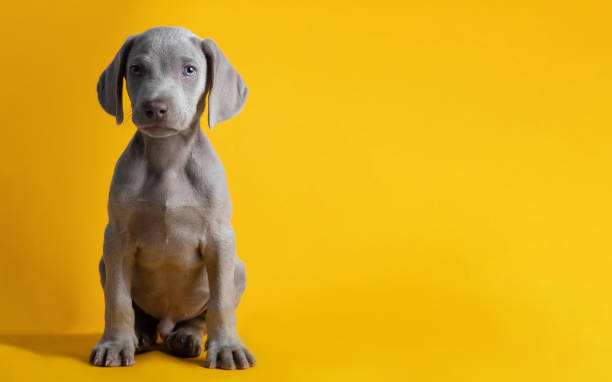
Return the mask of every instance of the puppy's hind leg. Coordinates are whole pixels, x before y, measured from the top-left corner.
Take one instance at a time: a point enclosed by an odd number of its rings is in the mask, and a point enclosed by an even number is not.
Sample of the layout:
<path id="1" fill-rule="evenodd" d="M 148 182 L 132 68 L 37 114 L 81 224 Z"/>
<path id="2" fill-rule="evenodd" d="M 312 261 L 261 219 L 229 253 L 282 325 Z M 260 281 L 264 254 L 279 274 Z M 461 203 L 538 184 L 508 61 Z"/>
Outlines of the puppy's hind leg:
<path id="1" fill-rule="evenodd" d="M 174 328 L 164 339 L 165 348 L 166 348 L 168 352 L 179 357 L 198 357 L 202 351 L 202 342 L 206 329 L 206 323 L 205 321 L 206 311 L 200 315 L 190 320 L 182 321 L 176 324 Z"/>
<path id="2" fill-rule="evenodd" d="M 142 353 L 148 351 L 155 345 L 157 338 L 157 326 L 159 321 L 145 312 L 132 301 L 135 317 L 135 333 L 138 339 L 138 344 L 135 350 L 138 353 Z"/>

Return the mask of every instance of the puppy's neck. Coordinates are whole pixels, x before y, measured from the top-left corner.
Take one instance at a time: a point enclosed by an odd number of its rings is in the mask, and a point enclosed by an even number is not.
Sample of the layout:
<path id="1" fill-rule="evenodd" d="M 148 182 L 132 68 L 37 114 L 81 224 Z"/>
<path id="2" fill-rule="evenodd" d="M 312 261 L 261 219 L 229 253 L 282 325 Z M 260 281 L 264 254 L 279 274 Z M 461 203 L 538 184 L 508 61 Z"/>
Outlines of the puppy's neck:
<path id="1" fill-rule="evenodd" d="M 178 134 L 172 136 L 161 138 L 153 138 L 144 134 L 139 131 L 136 133 L 137 139 L 141 141 L 144 150 L 144 154 L 149 170 L 159 173 L 170 170 L 179 170 L 185 167 L 189 159 L 192 152 L 196 147 L 196 145 L 201 145 L 201 141 L 207 139 L 201 130 L 199 121 L 195 121 L 190 127 Z"/>

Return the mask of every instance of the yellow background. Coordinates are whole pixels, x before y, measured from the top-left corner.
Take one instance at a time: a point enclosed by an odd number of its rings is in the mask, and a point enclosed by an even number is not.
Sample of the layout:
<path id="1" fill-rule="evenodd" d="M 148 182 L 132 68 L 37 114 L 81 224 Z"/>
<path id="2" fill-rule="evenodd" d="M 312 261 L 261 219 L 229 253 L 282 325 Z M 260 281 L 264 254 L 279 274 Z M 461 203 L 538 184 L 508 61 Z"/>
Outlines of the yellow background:
<path id="1" fill-rule="evenodd" d="M 0 380 L 169 380 L 211 380 L 314 381 L 325 380 L 502 381 L 612 381 L 612 259 L 611 104 L 612 98 L 611 7 L 607 1 L 432 1 L 392 2 L 107 1 L 4 2 L 0 26 L 1 136 L 0 345 Z M 258 367 L 244 372 L 211 371 L 201 367 L 203 360 L 180 360 L 156 351 L 137 357 L 135 367 L 109 370 L 87 366 L 86 360 L 103 327 L 103 298 L 97 272 L 106 217 L 107 195 L 114 164 L 135 130 L 131 121 L 119 127 L 98 105 L 95 88 L 98 77 L 127 36 L 157 25 L 181 25 L 204 37 L 213 37 L 244 78 L 251 92 L 242 114 L 207 133 L 226 167 L 233 201 L 238 253 L 248 266 L 248 287 L 238 313 L 240 335 L 258 358 Z"/>

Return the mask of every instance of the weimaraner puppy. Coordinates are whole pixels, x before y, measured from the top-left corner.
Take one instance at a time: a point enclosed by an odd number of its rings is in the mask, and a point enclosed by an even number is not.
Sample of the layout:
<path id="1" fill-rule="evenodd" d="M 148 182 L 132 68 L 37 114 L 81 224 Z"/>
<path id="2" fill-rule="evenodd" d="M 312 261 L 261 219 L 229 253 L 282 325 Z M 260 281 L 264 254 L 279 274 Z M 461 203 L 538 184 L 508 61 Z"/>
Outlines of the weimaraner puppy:
<path id="1" fill-rule="evenodd" d="M 138 129 L 116 164 L 110 190 L 108 206 L 109 221 L 104 234 L 103 256 L 99 267 L 105 302 L 105 330 L 90 356 L 90 363 L 100 366 L 126 366 L 134 364 L 134 354 L 148 349 L 156 342 L 158 330 L 168 352 L 181 357 L 195 357 L 201 355 L 203 335 L 207 331 L 205 368 L 244 369 L 255 365 L 255 358 L 242 342 L 237 332 L 235 312 L 246 286 L 245 266 L 236 255 L 234 232 L 230 222 L 231 202 L 224 169 L 210 142 L 199 126 L 208 93 L 208 123 L 210 128 L 237 115 L 244 106 L 248 92 L 243 80 L 212 39 L 201 39 L 186 29 L 175 27 L 157 27 L 127 38 L 113 60 L 100 76 L 97 87 L 99 102 L 106 112 L 116 117 L 117 125 L 123 121 L 122 92 L 124 76 L 132 108 L 132 120 Z"/>

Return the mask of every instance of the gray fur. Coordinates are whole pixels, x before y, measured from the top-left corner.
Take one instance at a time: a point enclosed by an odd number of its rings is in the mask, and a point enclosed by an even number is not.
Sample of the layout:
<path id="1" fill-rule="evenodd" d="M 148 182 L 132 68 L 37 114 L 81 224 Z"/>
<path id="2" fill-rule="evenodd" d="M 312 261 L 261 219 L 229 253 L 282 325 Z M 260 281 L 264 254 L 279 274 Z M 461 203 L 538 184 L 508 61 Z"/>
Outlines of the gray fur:
<path id="1" fill-rule="evenodd" d="M 110 190 L 108 208 L 109 220 L 105 233 L 100 272 L 105 299 L 105 329 L 101 339 L 91 352 L 90 361 L 97 366 L 133 365 L 135 352 L 147 350 L 155 341 L 158 329 L 168 352 L 185 357 L 200 355 L 204 331 L 208 330 L 206 367 L 227 369 L 248 368 L 256 362 L 237 334 L 235 310 L 246 286 L 245 265 L 236 257 L 234 235 L 230 221 L 231 205 L 224 169 L 210 142 L 199 127 L 208 93 L 210 127 L 238 114 L 244 105 L 248 91 L 242 79 L 211 39 L 202 40 L 184 28 L 158 27 L 128 38 L 99 79 L 97 90 L 100 103 L 104 110 L 115 117 L 118 124 L 123 120 L 121 95 L 124 75 L 133 110 L 132 119 L 138 129 L 116 165 Z M 188 74 L 188 65 L 195 69 L 195 75 Z"/>

